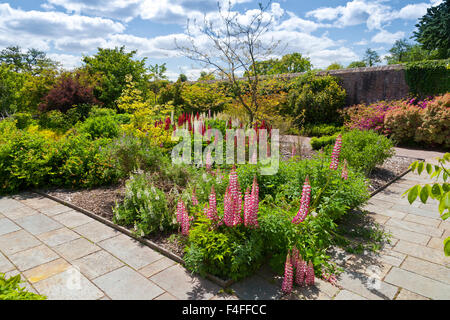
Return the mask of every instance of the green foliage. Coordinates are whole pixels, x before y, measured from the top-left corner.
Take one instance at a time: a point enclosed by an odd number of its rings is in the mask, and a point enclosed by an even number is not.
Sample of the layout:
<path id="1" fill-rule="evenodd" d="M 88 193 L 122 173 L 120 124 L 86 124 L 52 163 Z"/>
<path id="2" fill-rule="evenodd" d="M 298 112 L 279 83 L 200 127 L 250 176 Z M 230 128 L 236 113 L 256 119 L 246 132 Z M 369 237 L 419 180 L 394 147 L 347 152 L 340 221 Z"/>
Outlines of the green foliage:
<path id="1" fill-rule="evenodd" d="M 410 166 L 411 170 L 419 174 L 426 172 L 432 179 L 435 178 L 437 180 L 442 176 L 443 183 L 435 182 L 432 186 L 429 184 L 425 184 L 424 186 L 416 185 L 408 189 L 403 195 L 407 195 L 409 203 L 412 204 L 418 197 L 421 202 L 425 204 L 429 198 L 434 199 L 439 201 L 438 210 L 442 219 L 445 220 L 450 216 L 450 184 L 446 182 L 450 178 L 450 173 L 446 165 L 450 160 L 450 153 L 445 153 L 443 157 L 437 159 L 439 163 L 435 165 L 421 161 L 415 161 Z M 444 241 L 444 251 L 446 256 L 450 256 L 450 237 L 447 237 Z"/>
<path id="2" fill-rule="evenodd" d="M 315 137 L 311 138 L 310 143 L 313 150 L 318 150 L 327 146 L 330 145 L 334 144 L 336 140 L 336 138 L 338 134 L 333 134 L 335 135 L 327 136 Z"/>
<path id="3" fill-rule="evenodd" d="M 377 52 L 369 48 L 365 51 L 365 56 L 364 54 L 363 62 L 367 65 L 365 66 L 371 67 L 375 65 L 377 63 L 381 62 L 381 60 Z"/>
<path id="4" fill-rule="evenodd" d="M 152 184 L 144 173 L 139 175 L 132 175 L 126 184 L 125 197 L 122 204 L 117 204 L 113 209 L 114 215 L 112 220 L 116 223 L 126 225 L 134 225 L 134 232 L 141 237 L 156 232 L 164 232 L 173 229 L 176 221 L 173 211 L 169 211 L 165 193 Z"/>
<path id="5" fill-rule="evenodd" d="M 368 176 L 377 165 L 381 165 L 384 161 L 394 155 L 393 142 L 386 137 L 370 130 L 368 131 L 353 130 L 343 134 L 342 137 L 341 159 L 346 159 L 349 165 L 355 169 L 360 171 Z"/>
<path id="6" fill-rule="evenodd" d="M 406 64 L 405 75 L 407 83 L 412 94 L 422 97 L 429 95 L 433 95 L 444 94 L 450 91 L 450 60 L 431 60 L 427 61 L 413 62 Z"/>
<path id="7" fill-rule="evenodd" d="M 450 58 L 450 5 L 449 1 L 443 1 L 440 5 L 433 7 L 427 9 L 427 13 L 422 17 L 416 25 L 418 31 L 414 31 L 414 37 L 416 41 L 422 44 L 425 49 L 430 50 L 438 50 L 440 58 Z"/>
<path id="8" fill-rule="evenodd" d="M 298 73 L 307 71 L 311 71 L 312 65 L 309 58 L 304 57 L 299 53 L 285 54 L 281 59 L 271 59 L 264 61 L 259 61 L 255 63 L 255 65 L 250 66 L 250 76 L 256 73 L 262 75 L 286 74 L 291 73 Z"/>
<path id="9" fill-rule="evenodd" d="M 334 135 L 334 134 L 342 132 L 344 128 L 345 127 L 334 124 L 307 124 L 302 128 L 301 132 L 300 130 L 301 135 L 311 137 L 318 137 Z"/>
<path id="10" fill-rule="evenodd" d="M 22 52 L 22 49 L 18 46 L 11 46 L 4 49 L 0 52 L 0 64 L 4 63 L 13 67 L 15 72 L 20 72 L 22 73 L 27 72 L 32 74 L 37 75 L 42 73 L 44 69 L 55 69 L 59 64 L 46 56 L 45 52 L 32 48 L 27 50 L 27 52 Z"/>
<path id="11" fill-rule="evenodd" d="M 106 107 L 115 108 L 117 99 L 119 98 L 126 84 L 126 76 L 131 74 L 133 81 L 137 83 L 137 88 L 143 91 L 150 77 L 147 73 L 147 69 L 145 66 L 145 59 L 139 60 L 133 59 L 137 51 L 125 52 L 125 46 L 120 48 L 108 49 L 99 48 L 97 53 L 93 56 L 89 57 L 87 56 L 83 58 L 87 71 L 92 75 L 97 73 L 101 74 L 100 86 L 97 89 L 97 97 Z"/>
<path id="12" fill-rule="evenodd" d="M 154 146 L 146 139 L 127 135 L 117 138 L 108 145 L 107 151 L 112 159 L 115 159 L 116 167 L 121 172 L 121 176 L 125 176 L 137 169 L 140 169 L 146 171 L 155 171 L 159 169 L 164 161 L 162 152 L 161 152 L 160 148 Z"/>
<path id="13" fill-rule="evenodd" d="M 14 114 L 13 119 L 16 120 L 16 125 L 18 129 L 25 129 L 34 122 L 32 115 L 32 114 L 24 112 L 19 112 Z"/>
<path id="14" fill-rule="evenodd" d="M 190 231 L 188 240 L 189 244 L 186 248 L 184 258 L 187 268 L 192 271 L 202 274 L 211 273 L 223 279 L 230 279 L 239 280 L 250 275 L 260 267 L 263 261 L 264 255 L 264 244 L 258 230 L 248 230 L 241 226 L 237 228 L 229 228 L 225 226 L 214 229 L 211 224 L 210 220 L 201 214 Z"/>
<path id="15" fill-rule="evenodd" d="M 41 114 L 38 121 L 40 127 L 47 129 L 48 129 L 59 132 L 66 132 L 73 124 L 69 121 L 68 117 L 60 111 L 58 110 L 51 110 L 53 111 L 46 112 Z"/>
<path id="16" fill-rule="evenodd" d="M 79 128 L 80 133 L 84 133 L 89 135 L 92 139 L 103 138 L 116 138 L 119 134 L 119 125 L 115 118 L 111 116 L 100 116 L 96 117 L 91 117 L 87 118 L 85 122 L 80 125 Z"/>
<path id="17" fill-rule="evenodd" d="M 183 110 L 187 112 L 208 112 L 209 109 L 212 112 L 218 112 L 222 111 L 227 104 L 230 103 L 230 99 L 226 96 L 224 90 L 222 90 L 220 83 L 215 83 L 198 82 L 191 84 L 185 84 L 181 93 L 181 97 L 183 100 Z"/>
<path id="18" fill-rule="evenodd" d="M 344 69 L 344 66 L 341 64 L 336 62 L 331 64 L 325 69 L 328 70 L 335 70 Z"/>
<path id="19" fill-rule="evenodd" d="M 345 103 L 346 95 L 345 89 L 340 86 L 337 78 L 330 76 L 318 76 L 310 73 L 293 80 L 292 87 L 289 91 L 288 102 L 288 109 L 292 116 L 296 117 L 304 111 L 304 117 L 305 123 L 322 123 L 339 122 L 339 110 L 344 107 Z"/>
<path id="20" fill-rule="evenodd" d="M 21 276 L 19 275 L 14 276 L 7 279 L 6 278 L 4 273 L 0 273 L 0 300 L 45 300 L 47 297 L 40 295 L 27 291 L 25 287 L 20 287 L 21 280 Z"/>
<path id="21" fill-rule="evenodd" d="M 64 186 L 89 187 L 116 182 L 118 177 L 117 170 L 112 166 L 113 162 L 103 150 L 110 140 L 105 139 L 91 140 L 89 136 L 72 133 L 61 139 L 56 141 L 46 136 L 41 132 L 18 130 L 13 122 L 2 121 L 0 128 L 1 135 L 0 142 L 0 193 L 8 193 L 32 187 L 55 186 Z"/>
<path id="22" fill-rule="evenodd" d="M 357 68 L 366 67 L 366 63 L 363 61 L 354 61 L 350 63 L 347 67 L 348 68 Z"/>
<path id="23" fill-rule="evenodd" d="M 21 94 L 21 90 L 26 80 L 26 75 L 19 73 L 14 71 L 12 66 L 10 66 L 4 63 L 0 63 L 0 116 L 6 116 L 15 112 L 19 110 L 22 103 L 23 103 L 23 99 Z"/>

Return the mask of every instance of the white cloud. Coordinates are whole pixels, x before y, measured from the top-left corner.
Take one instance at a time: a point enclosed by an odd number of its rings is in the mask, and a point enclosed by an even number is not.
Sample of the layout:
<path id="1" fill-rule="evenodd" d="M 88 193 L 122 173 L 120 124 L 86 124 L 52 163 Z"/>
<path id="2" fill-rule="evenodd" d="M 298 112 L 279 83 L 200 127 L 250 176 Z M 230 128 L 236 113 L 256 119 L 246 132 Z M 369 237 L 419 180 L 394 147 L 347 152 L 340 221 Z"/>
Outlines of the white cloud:
<path id="1" fill-rule="evenodd" d="M 404 7 L 394 14 L 394 16 L 400 18 L 400 19 L 411 20 L 415 20 L 422 17 L 422 16 L 426 14 L 427 10 L 430 6 L 430 4 L 426 3 L 420 3 L 416 4 L 409 4 Z"/>
<path id="2" fill-rule="evenodd" d="M 70 70 L 81 66 L 81 57 L 79 56 L 65 54 L 61 54 L 51 53 L 47 56 L 53 60 L 60 62 L 65 69 Z"/>
<path id="3" fill-rule="evenodd" d="M 404 37 L 406 34 L 402 31 L 394 32 L 396 33 L 391 33 L 385 30 L 382 30 L 374 36 L 372 37 L 371 41 L 377 43 L 382 43 L 391 44 L 395 43 L 395 41 L 400 39 Z"/>
<path id="4" fill-rule="evenodd" d="M 91 17 L 76 15 L 70 15 L 60 12 L 25 11 L 11 8 L 9 4 L 0 4 L 0 45 L 12 45 L 17 44 L 27 47 L 35 47 L 44 50 L 48 50 L 52 41 L 57 41 L 65 37 L 69 37 L 76 41 L 83 39 L 102 37 L 106 37 L 114 33 L 123 32 L 126 28 L 121 24 L 111 20 L 98 17 Z"/>

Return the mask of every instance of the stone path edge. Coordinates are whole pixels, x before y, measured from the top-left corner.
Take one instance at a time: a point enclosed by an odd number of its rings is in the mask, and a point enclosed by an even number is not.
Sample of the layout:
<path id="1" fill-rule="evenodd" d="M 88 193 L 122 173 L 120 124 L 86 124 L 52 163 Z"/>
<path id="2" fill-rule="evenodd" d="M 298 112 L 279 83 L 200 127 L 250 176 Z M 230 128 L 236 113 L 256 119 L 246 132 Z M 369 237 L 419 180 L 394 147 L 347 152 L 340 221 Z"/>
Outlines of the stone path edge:
<path id="1" fill-rule="evenodd" d="M 384 190 L 389 186 L 404 176 L 411 171 L 411 168 L 409 168 L 403 172 L 402 173 L 391 180 L 384 185 L 370 193 L 370 198 L 371 198 L 380 192 Z M 424 161 L 424 159 L 418 159 L 416 160 L 423 161 Z M 413 158 L 411 159 L 415 159 L 417 158 Z"/>
<path id="2" fill-rule="evenodd" d="M 69 207 L 90 217 L 124 234 L 157 251 L 163 255 L 183 265 L 185 264 L 184 260 L 179 256 L 169 251 L 155 243 L 147 239 L 138 237 L 134 235 L 131 231 L 104 218 L 90 211 L 83 208 L 77 206 L 71 203 L 59 198 L 38 190 L 33 190 L 33 192 Z M 215 276 L 210 274 L 206 274 L 205 277 L 214 282 L 220 286 L 226 288 L 233 284 L 235 281 L 231 279 L 223 280 Z"/>

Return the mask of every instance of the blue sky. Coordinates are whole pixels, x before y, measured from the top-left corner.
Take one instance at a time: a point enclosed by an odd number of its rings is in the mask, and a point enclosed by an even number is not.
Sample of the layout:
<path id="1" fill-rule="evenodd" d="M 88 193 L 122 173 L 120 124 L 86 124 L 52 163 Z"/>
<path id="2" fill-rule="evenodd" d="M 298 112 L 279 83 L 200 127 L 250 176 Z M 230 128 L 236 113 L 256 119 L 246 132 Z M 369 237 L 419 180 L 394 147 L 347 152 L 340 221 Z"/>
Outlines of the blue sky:
<path id="1" fill-rule="evenodd" d="M 128 50 L 137 49 L 139 57 L 147 57 L 148 64 L 167 63 L 168 70 L 167 74 L 171 80 L 176 79 L 179 73 L 185 73 L 190 80 L 195 80 L 203 67 L 181 56 L 175 48 L 174 39 L 183 41 L 187 19 L 203 19 L 204 15 L 213 20 L 217 14 L 217 0 L 26 0 L 4 1 L 0 0 L 0 49 L 12 45 L 19 45 L 23 48 L 36 48 L 46 51 L 52 58 L 61 62 L 68 69 L 79 66 L 82 56 L 95 53 L 97 47 L 112 47 L 125 45 Z M 426 9 L 439 4 L 443 0 L 317 0 L 313 1 L 293 0 L 274 0 L 268 10 L 275 18 L 268 36 L 281 41 L 284 50 L 277 55 L 293 52 L 299 52 L 310 58 L 314 67 L 323 68 L 334 62 L 338 62 L 346 65 L 352 61 L 360 60 L 367 48 L 375 49 L 383 58 L 397 39 L 411 38 L 418 19 L 426 13 Z M 259 1 L 245 0 L 232 0 L 232 9 L 244 19 L 256 8 Z M 199 36 L 198 44 L 208 49 L 208 44 Z M 229 0 L 218 0 L 227 4 Z"/>

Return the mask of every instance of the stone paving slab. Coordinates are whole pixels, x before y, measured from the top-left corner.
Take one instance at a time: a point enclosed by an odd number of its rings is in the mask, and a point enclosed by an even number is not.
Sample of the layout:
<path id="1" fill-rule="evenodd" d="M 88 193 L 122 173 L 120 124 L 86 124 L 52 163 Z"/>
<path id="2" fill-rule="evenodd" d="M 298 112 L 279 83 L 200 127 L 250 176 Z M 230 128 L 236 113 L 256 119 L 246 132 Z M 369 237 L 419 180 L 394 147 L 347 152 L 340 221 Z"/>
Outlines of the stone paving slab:
<path id="1" fill-rule="evenodd" d="M 7 256 L 23 250 L 25 250 L 37 246 L 42 243 L 38 239 L 31 235 L 27 232 L 23 230 L 20 230 L 15 232 L 9 233 L 0 237 L 0 251 Z"/>
<path id="2" fill-rule="evenodd" d="M 392 284 L 400 287 L 405 288 L 410 291 L 432 299 L 441 300 L 450 300 L 450 285 L 419 275 L 415 273 L 398 268 L 394 267 L 385 278 L 385 281 Z"/>
<path id="3" fill-rule="evenodd" d="M 120 232 L 106 225 L 95 220 L 77 227 L 73 229 L 73 230 L 87 239 L 95 243 L 121 234 Z"/>
<path id="4" fill-rule="evenodd" d="M 57 254 L 46 246 L 44 244 L 33 248 L 18 252 L 9 256 L 10 259 L 14 264 L 20 271 L 24 271 L 40 265 L 59 258 Z"/>
<path id="5" fill-rule="evenodd" d="M 346 290 L 343 290 L 339 292 L 334 299 L 335 300 L 368 300 L 368 299 L 361 296 L 350 291 Z"/>
<path id="6" fill-rule="evenodd" d="M 99 242 L 98 245 L 107 251 L 111 253 L 122 261 L 135 269 L 139 269 L 152 263 L 165 257 L 148 247 L 143 245 L 137 241 L 132 239 L 124 234 L 122 234 L 115 237 Z"/>
<path id="7" fill-rule="evenodd" d="M 36 237 L 47 245 L 51 247 L 54 247 L 74 240 L 80 238 L 80 235 L 79 235 L 66 227 L 55 230 L 53 230 L 39 235 Z"/>
<path id="8" fill-rule="evenodd" d="M 59 222 L 63 225 L 69 228 L 74 228 L 91 222 L 95 221 L 94 219 L 82 213 L 72 210 L 71 211 L 63 213 L 53 216 L 53 219 Z"/>
<path id="9" fill-rule="evenodd" d="M 94 244 L 83 238 L 81 238 L 59 245 L 53 248 L 57 252 L 63 257 L 69 261 L 72 261 L 88 255 L 101 249 L 101 248 Z"/>
<path id="10" fill-rule="evenodd" d="M 64 227 L 62 225 L 48 217 L 42 214 L 37 214 L 35 215 L 25 217 L 15 220 L 16 223 L 29 232 L 34 235 L 36 235 Z"/>
<path id="11" fill-rule="evenodd" d="M 139 272 L 143 274 L 146 277 L 150 277 L 165 269 L 166 269 L 176 264 L 176 262 L 168 258 L 165 257 L 161 259 L 154 262 L 139 270 Z"/>
<path id="12" fill-rule="evenodd" d="M 48 278 L 52 276 L 68 270 L 72 266 L 68 262 L 61 258 L 40 265 L 32 269 L 25 271 L 24 275 L 30 283 L 35 283 Z"/>
<path id="13" fill-rule="evenodd" d="M 121 267 L 124 265 L 123 263 L 109 253 L 103 250 L 100 250 L 88 255 L 78 259 L 72 262 L 75 266 L 79 267 L 80 271 L 88 278 L 93 279 L 112 271 Z"/>
<path id="14" fill-rule="evenodd" d="M 34 284 L 34 286 L 39 293 L 47 296 L 48 299 L 53 300 L 95 300 L 103 297 L 104 293 L 84 276 L 74 268 L 69 268 L 69 269 Z"/>
<path id="15" fill-rule="evenodd" d="M 149 278 L 154 283 L 155 283 L 169 293 L 179 299 L 186 300 L 202 300 L 211 299 L 220 289 L 220 287 L 208 280 L 198 276 L 192 276 L 188 271 L 178 264 L 164 270 Z"/>
<path id="16" fill-rule="evenodd" d="M 20 230 L 21 228 L 16 224 L 10 220 L 6 218 L 1 218 L 0 221 L 0 236 L 6 234 L 16 231 Z"/>
<path id="17" fill-rule="evenodd" d="M 255 275 L 231 285 L 231 287 L 239 298 L 246 300 L 269 300 L 276 299 L 280 298 L 281 294 L 280 289 L 282 288 L 278 285 L 275 285 L 270 283 L 258 275 Z"/>
<path id="18" fill-rule="evenodd" d="M 126 266 L 124 266 L 119 269 L 108 273 L 93 280 L 96 285 L 104 291 L 107 295 L 113 299 L 124 300 L 151 300 L 164 293 L 164 290 L 134 270 Z"/>
<path id="19" fill-rule="evenodd" d="M 15 267 L 4 255 L 0 253 L 0 273 L 4 273 L 15 269 Z"/>
<path id="20" fill-rule="evenodd" d="M 21 207 L 9 210 L 7 210 L 2 214 L 12 220 L 16 220 L 22 218 L 34 215 L 39 214 L 39 211 L 29 207 L 24 206 L 22 207 Z"/>
<path id="21" fill-rule="evenodd" d="M 400 293 L 397 296 L 395 300 L 430 300 L 430 299 L 405 289 L 401 289 Z"/>
<path id="22" fill-rule="evenodd" d="M 416 273 L 435 280 L 443 282 L 450 285 L 450 272 L 449 268 L 420 259 L 414 257 L 408 256 L 404 262 L 401 266 L 402 269 Z"/>

